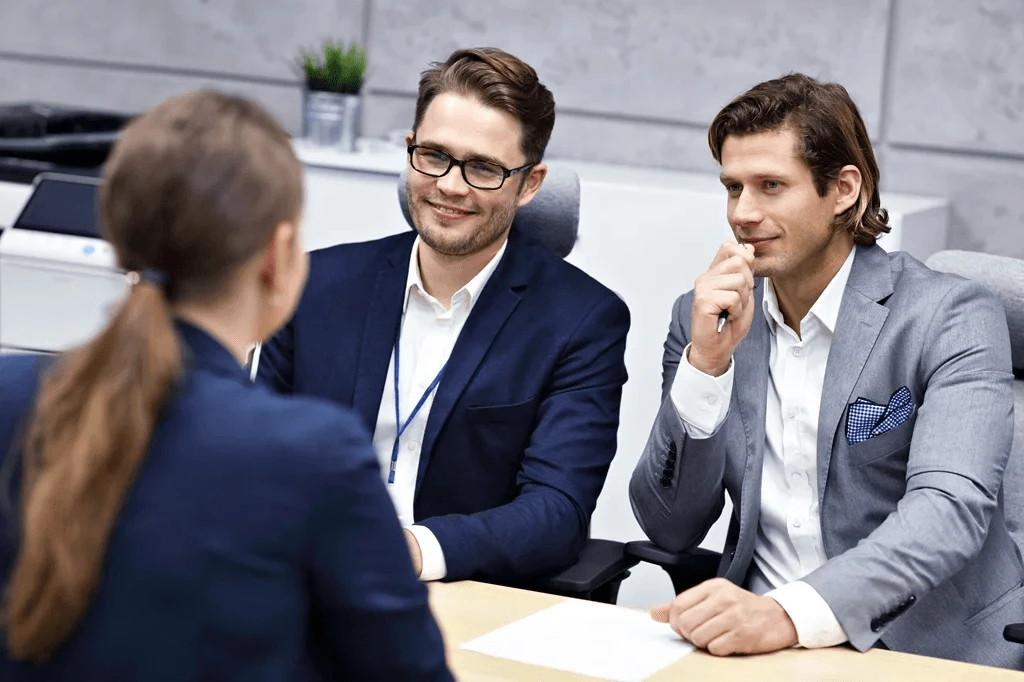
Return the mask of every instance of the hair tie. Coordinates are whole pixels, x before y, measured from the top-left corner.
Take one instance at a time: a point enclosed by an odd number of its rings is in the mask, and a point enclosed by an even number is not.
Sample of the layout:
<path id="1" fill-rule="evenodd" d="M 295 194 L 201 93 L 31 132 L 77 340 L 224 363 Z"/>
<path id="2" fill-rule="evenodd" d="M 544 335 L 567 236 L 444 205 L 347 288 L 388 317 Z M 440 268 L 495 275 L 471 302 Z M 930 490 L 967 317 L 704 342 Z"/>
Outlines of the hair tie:
<path id="1" fill-rule="evenodd" d="M 139 272 L 133 271 L 126 273 L 126 279 L 129 285 L 133 286 L 142 281 L 150 283 L 162 290 L 166 292 L 170 282 L 170 278 L 164 271 L 154 268 L 146 268 Z"/>

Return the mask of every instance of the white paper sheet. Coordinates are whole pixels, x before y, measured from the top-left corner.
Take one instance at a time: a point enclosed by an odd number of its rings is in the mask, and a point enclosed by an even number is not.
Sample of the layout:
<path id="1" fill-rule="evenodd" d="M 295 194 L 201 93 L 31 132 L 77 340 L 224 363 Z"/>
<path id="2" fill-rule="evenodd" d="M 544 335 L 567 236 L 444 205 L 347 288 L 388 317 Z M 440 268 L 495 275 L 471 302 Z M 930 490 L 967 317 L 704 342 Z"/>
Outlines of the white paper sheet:
<path id="1" fill-rule="evenodd" d="M 521 619 L 464 644 L 462 648 L 483 654 L 618 682 L 634 682 L 646 679 L 694 650 L 692 645 L 681 640 L 668 625 L 654 622 L 647 613 L 578 600 L 569 600 Z"/>

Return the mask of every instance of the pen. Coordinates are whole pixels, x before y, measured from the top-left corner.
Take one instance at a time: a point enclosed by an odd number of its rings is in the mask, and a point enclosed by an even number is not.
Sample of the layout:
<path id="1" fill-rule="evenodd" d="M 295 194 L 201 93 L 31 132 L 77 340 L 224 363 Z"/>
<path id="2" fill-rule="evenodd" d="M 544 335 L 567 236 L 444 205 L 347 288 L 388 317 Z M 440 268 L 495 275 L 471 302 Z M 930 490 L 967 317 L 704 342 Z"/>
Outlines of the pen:
<path id="1" fill-rule="evenodd" d="M 728 310 L 724 310 L 719 313 L 718 317 L 717 332 L 721 333 L 725 325 L 729 315 Z"/>

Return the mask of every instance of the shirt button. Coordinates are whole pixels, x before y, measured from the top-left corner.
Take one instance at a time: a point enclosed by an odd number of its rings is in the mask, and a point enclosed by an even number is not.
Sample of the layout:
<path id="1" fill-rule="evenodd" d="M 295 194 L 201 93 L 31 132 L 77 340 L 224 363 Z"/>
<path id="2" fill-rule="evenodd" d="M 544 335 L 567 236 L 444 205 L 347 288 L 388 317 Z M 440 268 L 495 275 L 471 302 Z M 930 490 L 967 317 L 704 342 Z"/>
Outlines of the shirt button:
<path id="1" fill-rule="evenodd" d="M 794 347 L 792 350 L 792 354 L 796 357 L 800 357 L 802 353 L 802 348 L 800 347 Z"/>
<path id="2" fill-rule="evenodd" d="M 791 480 L 795 483 L 799 483 L 802 479 L 802 475 L 794 472 L 791 476 Z"/>
<path id="3" fill-rule="evenodd" d="M 418 443 L 416 442 L 409 442 L 406 447 L 408 451 L 415 451 L 420 447 Z"/>
<path id="4" fill-rule="evenodd" d="M 795 528 L 799 528 L 803 525 L 800 519 L 794 519 L 792 522 L 792 526 Z"/>
<path id="5" fill-rule="evenodd" d="M 717 396 L 713 395 L 714 394 L 709 394 L 706 398 L 708 404 L 713 406 L 717 404 L 718 400 Z"/>

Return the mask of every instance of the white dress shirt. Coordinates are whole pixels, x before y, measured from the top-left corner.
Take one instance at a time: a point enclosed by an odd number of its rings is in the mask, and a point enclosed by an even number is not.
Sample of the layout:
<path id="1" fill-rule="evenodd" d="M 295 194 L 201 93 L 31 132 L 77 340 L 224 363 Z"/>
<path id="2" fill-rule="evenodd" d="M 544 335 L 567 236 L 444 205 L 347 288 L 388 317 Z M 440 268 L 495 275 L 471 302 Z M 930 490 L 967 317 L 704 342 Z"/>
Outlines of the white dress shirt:
<path id="1" fill-rule="evenodd" d="M 507 242 L 475 277 L 451 297 L 451 307 L 447 309 L 424 289 L 418 262 L 418 253 L 421 242 L 417 236 L 412 251 L 406 284 L 400 338 L 399 398 L 401 422 L 405 421 L 447 361 L 475 302 L 504 254 Z M 399 443 L 399 454 L 393 483 L 387 483 L 390 469 L 395 436 L 398 430 L 395 417 L 394 354 L 392 350 L 373 438 L 383 477 L 401 524 L 414 535 L 419 545 L 422 557 L 421 581 L 440 580 L 446 576 L 447 569 L 442 548 L 433 533 L 426 527 L 414 525 L 414 496 L 423 438 L 436 389 L 428 395 L 419 411 L 402 434 Z"/>
<path id="2" fill-rule="evenodd" d="M 855 255 L 855 248 L 800 323 L 800 336 L 785 324 L 771 280 L 766 280 L 762 308 L 771 332 L 765 443 L 758 528 L 748 586 L 751 591 L 772 597 L 784 608 L 795 625 L 800 645 L 808 648 L 834 646 L 848 639 L 827 603 L 803 578 L 827 561 L 822 539 L 818 495 L 817 436 L 820 405 L 828 357 L 841 303 Z M 716 432 L 727 416 L 733 385 L 733 364 L 722 377 L 712 378 L 689 365 L 686 346 L 670 395 L 690 438 L 708 438 Z"/>

